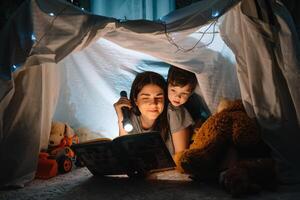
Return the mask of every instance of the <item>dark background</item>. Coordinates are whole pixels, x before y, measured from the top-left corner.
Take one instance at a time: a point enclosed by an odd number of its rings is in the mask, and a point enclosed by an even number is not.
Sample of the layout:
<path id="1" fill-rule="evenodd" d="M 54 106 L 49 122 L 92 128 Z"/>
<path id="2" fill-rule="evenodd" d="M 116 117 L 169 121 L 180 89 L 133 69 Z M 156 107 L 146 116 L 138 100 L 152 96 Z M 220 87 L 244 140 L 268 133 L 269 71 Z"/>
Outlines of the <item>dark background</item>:
<path id="1" fill-rule="evenodd" d="M 25 1 L 26 0 L 1 0 L 0 3 L 0 30 L 1 30 L 9 18 L 14 12 L 21 4 L 21 3 Z M 74 1 L 69 0 L 65 0 L 81 8 L 83 8 L 88 11 L 90 11 L 90 1 L 92 0 L 72 0 Z M 176 9 L 190 5 L 191 3 L 199 1 L 200 0 L 176 0 Z"/>
<path id="2" fill-rule="evenodd" d="M 1 30 L 9 18 L 20 5 L 21 3 L 25 1 L 26 0 L 1 0 L 0 3 L 0 30 Z M 298 0 L 282 0 L 282 1 L 286 7 L 287 7 L 291 14 L 293 18 L 295 24 L 299 33 L 300 25 L 300 1 Z M 92 0 L 64 0 L 72 3 L 75 5 L 88 11 L 90 11 L 90 1 Z M 193 3 L 202 0 L 175 0 L 176 9 L 178 9 L 184 7 Z M 264 0 L 267 1 L 275 1 L 273 0 Z M 261 0 L 253 0 L 256 1 L 263 1 Z M 246 1 L 250 1 L 248 0 L 243 0 Z"/>

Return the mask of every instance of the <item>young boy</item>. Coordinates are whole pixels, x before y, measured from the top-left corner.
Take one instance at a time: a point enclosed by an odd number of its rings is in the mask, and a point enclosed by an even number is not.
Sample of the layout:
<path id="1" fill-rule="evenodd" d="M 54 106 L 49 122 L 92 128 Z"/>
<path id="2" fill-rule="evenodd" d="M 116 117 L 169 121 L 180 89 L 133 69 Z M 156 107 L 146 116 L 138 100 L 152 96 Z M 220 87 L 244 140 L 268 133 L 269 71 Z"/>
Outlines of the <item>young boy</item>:
<path id="1" fill-rule="evenodd" d="M 168 118 L 170 131 L 172 135 L 173 142 L 175 153 L 177 153 L 189 147 L 190 139 L 192 128 L 191 126 L 195 123 L 187 109 L 183 106 L 187 101 L 194 91 L 197 85 L 197 79 L 194 73 L 172 66 L 171 66 L 168 72 L 168 76 L 167 80 L 168 86 L 168 98 L 170 102 L 168 106 Z"/>

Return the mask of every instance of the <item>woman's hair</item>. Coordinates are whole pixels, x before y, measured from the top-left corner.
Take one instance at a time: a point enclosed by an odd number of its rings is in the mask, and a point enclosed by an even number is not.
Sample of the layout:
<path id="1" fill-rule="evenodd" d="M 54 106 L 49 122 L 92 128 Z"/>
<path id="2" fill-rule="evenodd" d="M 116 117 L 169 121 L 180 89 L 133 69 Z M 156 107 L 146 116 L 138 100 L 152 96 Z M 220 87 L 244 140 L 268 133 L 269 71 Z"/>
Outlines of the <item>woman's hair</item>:
<path id="1" fill-rule="evenodd" d="M 164 95 L 164 107 L 163 111 L 156 120 L 154 126 L 153 125 L 153 130 L 161 132 L 162 137 L 164 140 L 168 137 L 167 136 L 169 129 L 169 125 L 167 119 L 167 107 L 168 103 L 167 92 L 167 85 L 165 79 L 159 74 L 155 72 L 148 71 L 144 71 L 146 72 L 139 73 L 134 80 L 131 87 L 130 95 L 130 99 L 132 107 L 132 112 L 137 115 L 139 116 L 141 114 L 135 102 L 135 99 L 136 101 L 138 95 L 143 88 L 145 86 L 150 84 L 159 86 L 159 87 L 163 89 Z"/>

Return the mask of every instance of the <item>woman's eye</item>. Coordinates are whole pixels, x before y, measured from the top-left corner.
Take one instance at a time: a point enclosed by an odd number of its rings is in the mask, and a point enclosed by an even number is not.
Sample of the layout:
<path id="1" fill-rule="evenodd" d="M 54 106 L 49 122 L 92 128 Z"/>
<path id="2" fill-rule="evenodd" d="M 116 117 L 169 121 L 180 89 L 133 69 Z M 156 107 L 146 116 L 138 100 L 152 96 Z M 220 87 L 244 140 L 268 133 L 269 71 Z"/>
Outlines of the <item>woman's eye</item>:
<path id="1" fill-rule="evenodd" d="M 147 98 L 142 98 L 141 101 L 146 102 L 147 102 L 151 99 Z"/>
<path id="2" fill-rule="evenodd" d="M 163 98 L 156 98 L 156 101 L 161 102 L 163 101 Z"/>

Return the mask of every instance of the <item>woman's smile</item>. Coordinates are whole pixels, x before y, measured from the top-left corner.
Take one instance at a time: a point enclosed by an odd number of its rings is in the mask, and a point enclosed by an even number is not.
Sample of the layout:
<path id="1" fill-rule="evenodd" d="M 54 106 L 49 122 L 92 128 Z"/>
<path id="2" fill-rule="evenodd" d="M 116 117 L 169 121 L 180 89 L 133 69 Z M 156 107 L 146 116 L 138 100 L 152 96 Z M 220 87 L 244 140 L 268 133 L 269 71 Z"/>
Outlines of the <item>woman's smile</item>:
<path id="1" fill-rule="evenodd" d="M 143 116 L 149 119 L 154 120 L 161 114 L 164 108 L 164 92 L 159 86 L 151 84 L 144 86 L 140 93 L 139 92 L 138 96 L 136 100 L 136 103 L 139 108 L 140 111 Z"/>

